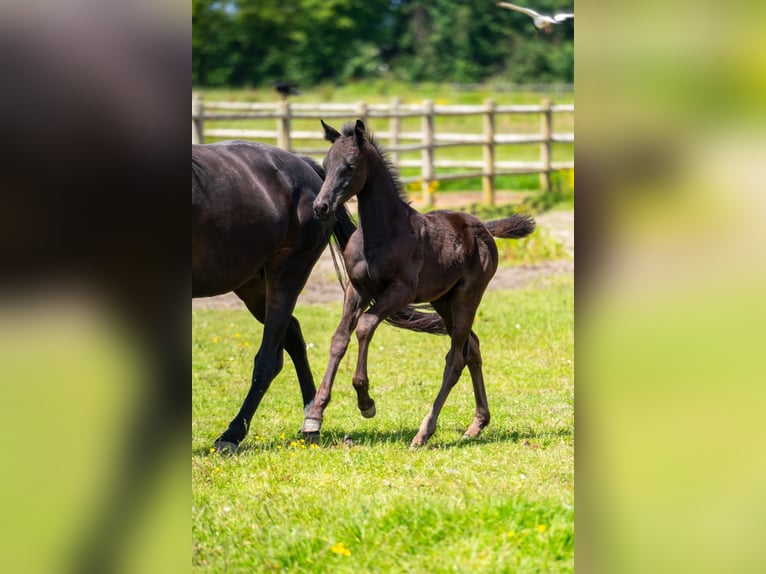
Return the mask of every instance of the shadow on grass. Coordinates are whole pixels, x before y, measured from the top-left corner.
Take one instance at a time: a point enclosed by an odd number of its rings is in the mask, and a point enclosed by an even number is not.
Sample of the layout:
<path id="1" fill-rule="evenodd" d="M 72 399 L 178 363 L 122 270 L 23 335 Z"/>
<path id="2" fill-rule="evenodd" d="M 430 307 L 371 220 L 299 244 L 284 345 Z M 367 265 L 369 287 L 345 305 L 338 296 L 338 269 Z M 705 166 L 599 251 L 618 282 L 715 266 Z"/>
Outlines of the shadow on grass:
<path id="1" fill-rule="evenodd" d="M 522 429 L 488 429 L 478 438 L 463 438 L 462 432 L 455 429 L 440 429 L 430 441 L 424 449 L 440 449 L 463 448 L 486 444 L 504 443 L 517 444 L 534 449 L 545 448 L 553 443 L 558 443 L 561 438 L 573 437 L 573 430 L 570 426 L 553 429 L 536 429 L 527 427 Z M 347 433 L 338 429 L 330 429 L 322 432 L 316 444 L 322 449 L 370 447 L 382 445 L 397 446 L 408 448 L 418 428 L 391 430 L 363 430 Z M 289 436 L 284 439 L 275 438 L 262 441 L 247 439 L 239 446 L 236 455 L 269 452 L 288 451 L 295 448 L 311 447 L 311 443 L 304 440 L 302 433 L 298 432 L 293 436 Z M 212 454 L 209 447 L 199 447 L 192 450 L 194 456 L 203 456 Z M 448 435 L 457 434 L 457 439 L 449 440 Z"/>

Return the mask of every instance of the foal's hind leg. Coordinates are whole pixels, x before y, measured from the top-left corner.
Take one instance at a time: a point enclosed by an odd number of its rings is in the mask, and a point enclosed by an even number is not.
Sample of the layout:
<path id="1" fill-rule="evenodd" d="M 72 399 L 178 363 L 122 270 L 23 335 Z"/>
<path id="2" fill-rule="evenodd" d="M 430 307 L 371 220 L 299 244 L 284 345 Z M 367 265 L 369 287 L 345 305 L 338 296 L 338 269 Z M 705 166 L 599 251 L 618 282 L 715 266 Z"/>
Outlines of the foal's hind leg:
<path id="1" fill-rule="evenodd" d="M 443 318 L 451 336 L 451 342 L 450 349 L 446 356 L 442 384 L 439 392 L 430 411 L 422 422 L 418 432 L 412 441 L 410 448 L 423 447 L 436 430 L 438 417 L 450 392 L 459 379 L 470 355 L 469 350 L 469 340 L 472 333 L 471 328 L 478 303 L 473 298 L 474 293 L 469 295 L 473 296 L 467 300 L 458 296 L 454 297 L 451 301 L 436 301 L 431 303 Z"/>
<path id="2" fill-rule="evenodd" d="M 467 353 L 466 360 L 469 371 L 471 376 L 476 405 L 475 415 L 474 419 L 464 435 L 467 438 L 474 438 L 479 436 L 484 428 L 490 423 L 490 415 L 483 377 L 479 340 L 475 333 L 471 331 L 466 349 Z"/>

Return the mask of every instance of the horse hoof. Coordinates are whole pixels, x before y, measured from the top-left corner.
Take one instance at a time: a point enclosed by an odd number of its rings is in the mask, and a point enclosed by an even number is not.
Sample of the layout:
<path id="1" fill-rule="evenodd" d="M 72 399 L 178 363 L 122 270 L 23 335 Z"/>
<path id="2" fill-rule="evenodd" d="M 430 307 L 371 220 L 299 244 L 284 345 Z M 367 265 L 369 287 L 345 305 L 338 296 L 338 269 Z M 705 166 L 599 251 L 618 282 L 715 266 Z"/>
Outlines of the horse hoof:
<path id="1" fill-rule="evenodd" d="M 309 418 L 305 418 L 303 426 L 301 430 L 304 435 L 313 434 L 318 434 L 320 430 L 322 421 L 321 419 Z"/>
<path id="2" fill-rule="evenodd" d="M 410 450 L 417 450 L 425 446 L 428 439 L 426 437 L 425 439 L 417 436 L 412 440 L 410 447 Z"/>
<path id="3" fill-rule="evenodd" d="M 302 431 L 303 439 L 306 445 L 318 445 L 320 441 L 320 432 L 315 432 L 307 433 Z"/>
<path id="4" fill-rule="evenodd" d="M 374 401 L 372 405 L 372 406 L 367 409 L 362 410 L 361 408 L 360 411 L 361 413 L 364 418 L 373 418 L 376 414 L 376 409 Z"/>
<path id="5" fill-rule="evenodd" d="M 238 445 L 235 443 L 223 440 L 216 440 L 213 447 L 216 453 L 221 454 L 235 454 L 238 449 Z"/>

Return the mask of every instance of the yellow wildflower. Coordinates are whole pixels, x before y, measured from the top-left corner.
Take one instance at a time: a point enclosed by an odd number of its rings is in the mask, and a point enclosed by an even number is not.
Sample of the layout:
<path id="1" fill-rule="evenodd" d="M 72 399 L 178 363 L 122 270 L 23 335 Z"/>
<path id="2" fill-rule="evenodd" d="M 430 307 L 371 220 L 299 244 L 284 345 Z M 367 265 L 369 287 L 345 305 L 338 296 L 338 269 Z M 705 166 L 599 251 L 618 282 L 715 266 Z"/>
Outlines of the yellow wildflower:
<path id="1" fill-rule="evenodd" d="M 346 556 L 350 556 L 351 552 L 349 548 L 342 542 L 338 542 L 331 547 L 330 550 L 332 553 L 345 555 Z"/>
<path id="2" fill-rule="evenodd" d="M 541 533 L 545 532 L 547 528 L 545 525 L 542 524 L 537 526 L 537 530 L 540 534 Z"/>

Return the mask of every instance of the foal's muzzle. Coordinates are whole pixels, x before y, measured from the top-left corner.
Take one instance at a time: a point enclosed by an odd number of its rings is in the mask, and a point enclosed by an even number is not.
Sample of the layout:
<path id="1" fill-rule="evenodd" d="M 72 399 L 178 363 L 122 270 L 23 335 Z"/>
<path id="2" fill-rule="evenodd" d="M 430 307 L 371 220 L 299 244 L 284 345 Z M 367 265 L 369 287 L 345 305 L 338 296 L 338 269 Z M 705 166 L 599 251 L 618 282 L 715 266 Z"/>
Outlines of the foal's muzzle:
<path id="1" fill-rule="evenodd" d="M 313 205 L 314 214 L 317 219 L 324 220 L 328 219 L 330 212 L 330 205 L 328 201 L 316 199 Z"/>

